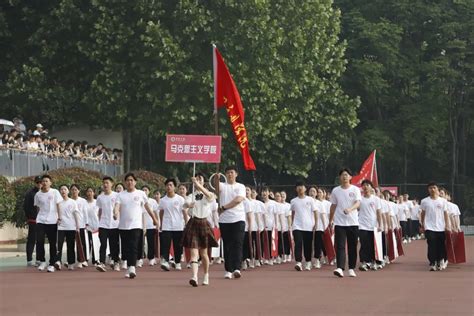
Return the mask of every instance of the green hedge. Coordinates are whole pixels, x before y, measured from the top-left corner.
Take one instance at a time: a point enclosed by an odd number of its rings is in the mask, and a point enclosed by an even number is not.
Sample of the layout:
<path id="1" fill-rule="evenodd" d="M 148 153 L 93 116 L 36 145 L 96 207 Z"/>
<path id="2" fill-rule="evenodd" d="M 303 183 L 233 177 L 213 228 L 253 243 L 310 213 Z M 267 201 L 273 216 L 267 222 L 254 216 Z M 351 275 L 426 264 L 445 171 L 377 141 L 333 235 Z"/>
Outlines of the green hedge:
<path id="1" fill-rule="evenodd" d="M 9 182 L 4 176 L 0 176 L 0 227 L 2 227 L 5 222 L 11 219 L 15 212 L 16 197 L 12 186 Z"/>

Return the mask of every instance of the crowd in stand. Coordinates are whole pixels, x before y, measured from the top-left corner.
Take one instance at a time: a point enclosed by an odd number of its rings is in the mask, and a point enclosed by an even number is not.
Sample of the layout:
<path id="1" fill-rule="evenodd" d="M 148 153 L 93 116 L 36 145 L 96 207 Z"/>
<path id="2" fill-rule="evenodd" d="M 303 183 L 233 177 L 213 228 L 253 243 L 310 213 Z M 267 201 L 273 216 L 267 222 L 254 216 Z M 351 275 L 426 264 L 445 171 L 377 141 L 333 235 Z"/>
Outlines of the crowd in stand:
<path id="1" fill-rule="evenodd" d="M 5 148 L 31 152 L 47 155 L 53 157 L 66 157 L 78 159 L 85 159 L 107 161 L 120 163 L 122 156 L 122 150 L 118 149 L 113 149 L 105 147 L 102 143 L 95 145 L 91 145 L 86 141 L 60 140 L 56 137 L 49 137 L 48 130 L 44 128 L 42 124 L 37 124 L 35 130 L 27 129 L 20 119 L 15 118 L 13 121 L 15 125 L 11 129 L 7 131 L 0 124 L 0 148 Z"/>

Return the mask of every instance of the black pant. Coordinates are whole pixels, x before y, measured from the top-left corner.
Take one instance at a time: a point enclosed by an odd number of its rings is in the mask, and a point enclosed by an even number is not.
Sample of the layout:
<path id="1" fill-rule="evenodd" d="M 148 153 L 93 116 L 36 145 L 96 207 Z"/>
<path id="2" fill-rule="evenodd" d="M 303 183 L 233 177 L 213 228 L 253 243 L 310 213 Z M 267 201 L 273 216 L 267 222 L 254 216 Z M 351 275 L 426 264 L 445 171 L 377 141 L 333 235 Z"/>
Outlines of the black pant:
<path id="1" fill-rule="evenodd" d="M 174 263 L 180 263 L 183 251 L 182 243 L 182 239 L 183 231 L 163 231 L 160 235 L 161 253 L 162 257 L 167 261 L 169 261 L 169 256 L 171 244 L 171 240 L 173 241 L 174 259 Z"/>
<path id="2" fill-rule="evenodd" d="M 312 231 L 308 231 L 294 230 L 293 233 L 294 240 L 295 246 L 295 258 L 296 262 L 301 262 L 302 260 L 302 254 L 304 248 L 304 253 L 305 261 L 307 262 L 311 262 L 313 233 Z"/>
<path id="3" fill-rule="evenodd" d="M 224 244 L 224 250 L 225 270 L 228 272 L 232 272 L 241 268 L 243 242 L 244 238 L 245 222 L 243 221 L 239 221 L 234 223 L 220 223 L 221 236 Z"/>
<path id="4" fill-rule="evenodd" d="M 32 261 L 32 255 L 35 247 L 36 239 L 36 223 L 28 223 L 28 231 L 27 242 L 26 247 L 27 261 Z"/>
<path id="5" fill-rule="evenodd" d="M 37 223 L 36 232 L 36 245 L 37 259 L 41 262 L 45 262 L 45 250 L 44 246 L 45 240 L 45 234 L 48 239 L 49 243 L 50 257 L 49 265 L 54 265 L 57 253 L 57 224 L 47 224 Z"/>
<path id="6" fill-rule="evenodd" d="M 438 232 L 427 230 L 425 232 L 425 236 L 427 240 L 428 248 L 428 258 L 430 265 L 439 264 L 442 259 L 446 258 L 445 237 L 445 232 Z"/>
<path id="7" fill-rule="evenodd" d="M 284 232 L 278 231 L 278 253 L 280 256 L 285 255 L 289 255 L 290 253 L 290 246 L 289 241 L 288 232 Z"/>
<path id="8" fill-rule="evenodd" d="M 138 245 L 137 256 L 137 260 L 143 259 L 145 256 L 144 242 L 144 238 L 143 229 L 142 232 L 138 238 Z"/>
<path id="9" fill-rule="evenodd" d="M 138 229 L 120 230 L 120 236 L 122 243 L 122 259 L 127 261 L 127 266 L 135 266 L 137 259 L 139 251 L 139 243 L 140 235 L 143 236 L 143 230 L 139 228 Z"/>
<path id="10" fill-rule="evenodd" d="M 73 265 L 76 261 L 75 250 L 75 237 L 76 231 L 72 230 L 58 230 L 58 239 L 57 254 L 56 261 L 62 262 L 62 252 L 63 248 L 64 240 L 66 240 L 67 250 L 67 262 L 69 265 Z"/>
<path id="11" fill-rule="evenodd" d="M 415 236 L 419 235 L 419 229 L 420 225 L 419 224 L 419 220 L 411 220 L 411 225 L 410 229 L 411 233 L 411 237 L 417 237 Z"/>
<path id="12" fill-rule="evenodd" d="M 110 248 L 110 253 L 113 261 L 117 263 L 119 260 L 119 230 L 115 229 L 99 228 L 100 250 L 100 257 L 99 259 L 101 263 L 105 263 L 107 246 L 107 240 Z"/>
<path id="13" fill-rule="evenodd" d="M 348 254 L 349 264 L 349 269 L 355 269 L 357 260 L 357 253 L 358 231 L 358 226 L 335 226 L 335 237 L 336 255 L 337 267 L 343 270 L 345 269 L 346 253 L 346 239 L 347 241 Z"/>
<path id="14" fill-rule="evenodd" d="M 326 251 L 325 251 L 323 239 L 324 233 L 323 231 L 317 231 L 315 232 L 314 243 L 314 258 L 320 259 L 322 253 L 325 257 L 326 254 Z"/>
<path id="15" fill-rule="evenodd" d="M 87 252 L 87 246 L 85 240 L 85 228 L 81 228 L 80 231 L 80 235 L 81 243 L 83 251 L 85 261 L 88 261 Z M 78 259 L 80 258 L 79 253 L 79 249 L 75 249 L 77 250 L 77 255 Z"/>
<path id="16" fill-rule="evenodd" d="M 408 222 L 406 221 L 400 221 L 400 225 L 402 229 L 402 234 L 403 238 L 407 238 L 408 236 Z"/>
<path id="17" fill-rule="evenodd" d="M 385 232 L 382 232 L 382 245 L 383 255 L 384 257 L 387 256 L 387 247 L 386 236 Z"/>
<path id="18" fill-rule="evenodd" d="M 97 262 L 97 258 L 95 258 L 94 249 L 94 245 L 93 240 L 92 233 L 91 231 L 87 231 L 88 235 L 89 243 L 89 252 L 92 259 L 92 263 L 96 263 Z"/>
<path id="19" fill-rule="evenodd" d="M 147 229 L 146 233 L 147 243 L 147 258 L 150 260 L 154 259 L 155 255 L 155 239 L 156 229 Z"/>
<path id="20" fill-rule="evenodd" d="M 253 245 L 250 244 L 252 243 L 253 244 L 253 237 L 252 240 L 249 239 L 249 233 L 250 232 L 246 231 L 244 233 L 244 239 L 242 248 L 243 252 L 243 260 L 247 259 L 251 259 L 254 255 L 253 250 Z M 252 253 L 250 250 L 250 249 L 252 249 Z M 250 247 L 252 246 L 252 248 Z"/>
<path id="21" fill-rule="evenodd" d="M 361 263 L 362 262 L 369 263 L 375 260 L 374 238 L 374 232 L 372 231 L 363 230 L 359 230 L 360 246 L 359 254 Z"/>

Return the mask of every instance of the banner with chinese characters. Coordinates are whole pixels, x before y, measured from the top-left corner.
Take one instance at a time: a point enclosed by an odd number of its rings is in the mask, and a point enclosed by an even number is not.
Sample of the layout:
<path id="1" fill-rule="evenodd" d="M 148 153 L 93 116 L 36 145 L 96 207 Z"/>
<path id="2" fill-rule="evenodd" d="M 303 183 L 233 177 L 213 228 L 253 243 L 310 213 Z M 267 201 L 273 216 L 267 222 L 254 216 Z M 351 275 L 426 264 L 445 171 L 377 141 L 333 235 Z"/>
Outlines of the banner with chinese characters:
<path id="1" fill-rule="evenodd" d="M 166 148 L 165 161 L 170 162 L 185 162 L 208 163 L 220 163 L 221 157 L 221 136 L 205 135 L 166 135 Z"/>

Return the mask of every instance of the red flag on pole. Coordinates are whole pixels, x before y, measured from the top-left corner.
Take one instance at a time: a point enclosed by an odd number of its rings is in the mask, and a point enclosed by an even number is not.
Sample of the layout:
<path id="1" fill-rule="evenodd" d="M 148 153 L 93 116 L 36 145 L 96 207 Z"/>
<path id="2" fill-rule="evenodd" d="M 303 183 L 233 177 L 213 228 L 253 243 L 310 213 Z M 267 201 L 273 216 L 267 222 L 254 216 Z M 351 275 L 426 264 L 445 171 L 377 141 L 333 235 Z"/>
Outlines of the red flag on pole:
<path id="1" fill-rule="evenodd" d="M 250 155 L 249 148 L 248 138 L 246 129 L 244 125 L 244 112 L 239 93 L 231 75 L 218 49 L 214 45 L 213 50 L 214 78 L 214 110 L 216 114 L 219 108 L 225 107 L 233 129 L 234 134 L 242 155 L 244 167 L 247 170 L 256 170 L 254 162 Z"/>
<path id="2" fill-rule="evenodd" d="M 376 164 L 376 150 L 374 150 L 369 156 L 363 164 L 359 174 L 356 175 L 352 177 L 351 183 L 359 187 L 361 186 L 361 182 L 365 179 L 369 180 L 373 183 L 375 187 L 378 187 L 378 178 Z"/>

